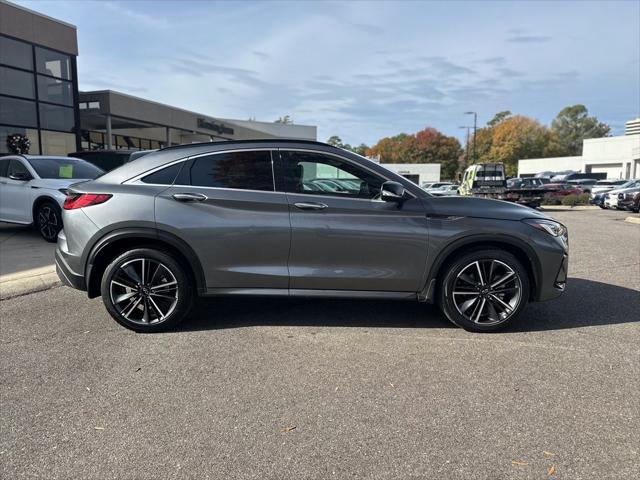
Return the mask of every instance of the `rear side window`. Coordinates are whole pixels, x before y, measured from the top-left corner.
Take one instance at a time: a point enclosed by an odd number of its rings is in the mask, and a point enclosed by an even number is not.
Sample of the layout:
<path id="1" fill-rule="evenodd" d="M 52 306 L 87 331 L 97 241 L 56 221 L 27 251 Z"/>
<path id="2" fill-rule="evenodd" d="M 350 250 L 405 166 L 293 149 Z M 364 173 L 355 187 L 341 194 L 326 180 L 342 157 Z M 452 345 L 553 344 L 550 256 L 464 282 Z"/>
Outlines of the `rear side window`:
<path id="1" fill-rule="evenodd" d="M 191 185 L 207 187 L 252 190 L 274 191 L 271 157 L 271 153 L 267 151 L 243 151 L 214 154 L 195 158 L 190 166 L 184 167 L 189 169 L 188 174 L 180 175 L 180 183 L 186 182 L 187 178 Z"/>
<path id="2" fill-rule="evenodd" d="M 172 185 L 174 182 L 184 163 L 185 162 L 181 162 L 159 170 L 153 173 L 142 178 L 142 182 L 151 184 L 168 185 Z"/>

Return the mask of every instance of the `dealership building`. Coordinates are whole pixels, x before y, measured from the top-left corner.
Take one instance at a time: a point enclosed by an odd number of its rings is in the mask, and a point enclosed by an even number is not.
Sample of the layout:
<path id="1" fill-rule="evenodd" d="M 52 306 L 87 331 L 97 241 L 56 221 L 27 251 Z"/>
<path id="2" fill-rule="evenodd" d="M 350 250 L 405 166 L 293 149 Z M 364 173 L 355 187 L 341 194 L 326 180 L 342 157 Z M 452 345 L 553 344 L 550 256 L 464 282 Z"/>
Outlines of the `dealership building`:
<path id="1" fill-rule="evenodd" d="M 533 176 L 538 173 L 545 172 L 557 172 L 570 170 L 582 173 L 605 173 L 607 179 L 621 179 L 640 178 L 640 130 L 637 126 L 640 120 L 633 120 L 627 123 L 626 134 L 621 136 L 587 139 L 583 140 L 583 152 L 581 156 L 528 159 L 518 160 L 518 176 L 524 177 Z"/>
<path id="2" fill-rule="evenodd" d="M 250 139 L 289 138 L 315 140 L 317 136 L 316 126 L 310 126 L 218 118 L 166 105 L 110 90 L 83 92 L 79 90 L 77 67 L 78 48 L 76 27 L 22 7 L 0 0 L 0 154 L 9 153 L 8 138 L 17 135 L 29 140 L 31 154 L 62 155 L 78 150 L 109 149 L 142 149 L 159 148 L 169 145 L 198 142 Z"/>

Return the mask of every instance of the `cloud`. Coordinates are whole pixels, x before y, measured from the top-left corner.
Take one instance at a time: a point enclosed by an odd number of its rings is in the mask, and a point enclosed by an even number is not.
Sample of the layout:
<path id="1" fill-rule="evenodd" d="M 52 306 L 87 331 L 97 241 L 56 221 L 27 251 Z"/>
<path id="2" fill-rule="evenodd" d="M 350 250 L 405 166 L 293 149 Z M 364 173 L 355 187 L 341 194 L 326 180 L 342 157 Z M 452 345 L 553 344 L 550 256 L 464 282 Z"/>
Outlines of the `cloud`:
<path id="1" fill-rule="evenodd" d="M 506 58 L 502 56 L 495 56 L 493 57 L 489 57 L 476 61 L 476 63 L 488 64 L 495 65 L 501 65 L 505 63 L 506 63 Z"/>
<path id="2" fill-rule="evenodd" d="M 255 50 L 256 51 L 252 51 L 252 54 L 258 58 L 266 60 L 271 58 L 270 55 L 267 54 L 263 52 Z"/>
<path id="3" fill-rule="evenodd" d="M 524 75 L 523 73 L 506 67 L 501 67 L 496 70 L 502 77 L 506 77 L 510 78 L 521 77 Z"/>
<path id="4" fill-rule="evenodd" d="M 454 63 L 441 56 L 433 56 L 429 57 L 418 57 L 418 60 L 426 63 L 443 75 L 452 75 L 473 74 L 477 73 L 474 70 L 468 67 Z"/>
<path id="5" fill-rule="evenodd" d="M 129 20 L 139 28 L 140 26 L 156 28 L 167 28 L 171 26 L 171 23 L 164 17 L 155 13 L 145 13 L 128 8 L 124 2 L 106 2 L 94 4 L 97 6 L 101 5 L 109 10 L 111 14 L 115 14 L 119 17 L 123 17 Z"/>
<path id="6" fill-rule="evenodd" d="M 507 38 L 507 42 L 514 43 L 545 43 L 551 40 L 553 38 L 549 36 L 535 35 L 518 35 Z"/>

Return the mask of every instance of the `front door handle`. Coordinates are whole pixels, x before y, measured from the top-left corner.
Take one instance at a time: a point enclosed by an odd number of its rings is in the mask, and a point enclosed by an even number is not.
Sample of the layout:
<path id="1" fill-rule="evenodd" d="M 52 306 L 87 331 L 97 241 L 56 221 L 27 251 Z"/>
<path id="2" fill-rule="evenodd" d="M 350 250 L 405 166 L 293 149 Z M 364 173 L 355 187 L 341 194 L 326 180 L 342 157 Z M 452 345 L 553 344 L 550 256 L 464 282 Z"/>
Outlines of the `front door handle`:
<path id="1" fill-rule="evenodd" d="M 197 193 L 176 193 L 171 196 L 176 200 L 182 202 L 200 202 L 208 199 L 205 195 Z"/>
<path id="2" fill-rule="evenodd" d="M 300 202 L 298 203 L 294 203 L 294 206 L 302 210 L 323 210 L 327 208 L 328 207 L 326 204 L 313 202 Z"/>

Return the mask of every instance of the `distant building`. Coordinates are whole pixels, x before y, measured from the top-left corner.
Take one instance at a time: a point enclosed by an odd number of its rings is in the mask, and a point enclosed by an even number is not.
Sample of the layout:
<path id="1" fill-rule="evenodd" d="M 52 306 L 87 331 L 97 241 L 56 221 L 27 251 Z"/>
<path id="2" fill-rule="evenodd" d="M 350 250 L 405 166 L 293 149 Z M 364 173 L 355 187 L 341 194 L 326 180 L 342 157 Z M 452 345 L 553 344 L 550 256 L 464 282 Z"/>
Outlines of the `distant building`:
<path id="1" fill-rule="evenodd" d="M 439 182 L 441 165 L 437 163 L 406 164 L 392 163 L 380 163 L 380 166 L 384 167 L 392 171 L 405 177 L 420 186 L 426 182 Z"/>
<path id="2" fill-rule="evenodd" d="M 640 118 L 635 118 L 637 119 L 631 120 L 626 122 L 625 127 L 625 135 L 640 135 Z"/>
<path id="3" fill-rule="evenodd" d="M 608 179 L 627 179 L 640 177 L 640 135 L 628 134 L 622 136 L 587 139 L 583 141 L 583 152 L 582 156 L 529 159 L 518 160 L 518 176 L 533 176 L 539 172 L 550 171 L 560 171 L 571 170 L 582 173 L 606 173 Z"/>

